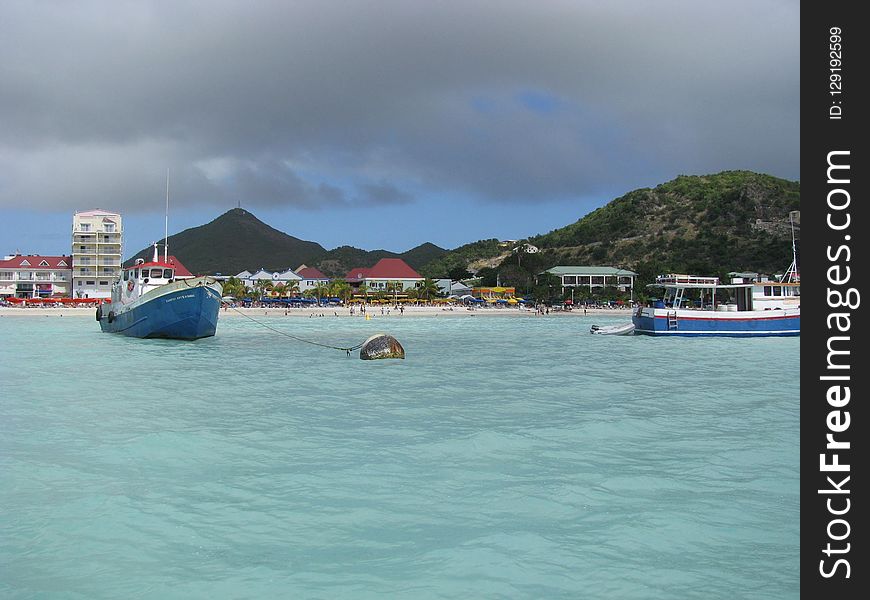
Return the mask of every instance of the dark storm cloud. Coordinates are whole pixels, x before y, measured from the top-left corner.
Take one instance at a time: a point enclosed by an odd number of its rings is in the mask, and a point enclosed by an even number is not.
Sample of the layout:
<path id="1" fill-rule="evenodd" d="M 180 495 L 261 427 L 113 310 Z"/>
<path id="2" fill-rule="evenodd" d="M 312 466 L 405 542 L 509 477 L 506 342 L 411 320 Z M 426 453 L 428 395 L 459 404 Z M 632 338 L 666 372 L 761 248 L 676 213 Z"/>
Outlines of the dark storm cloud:
<path id="1" fill-rule="evenodd" d="M 799 148 L 799 3 L 771 0 L 752 2 L 286 2 L 4 2 L 0 15 L 0 206 L 67 209 L 104 205 L 127 211 L 147 207 L 158 197 L 167 166 L 173 170 L 173 197 L 186 204 L 244 201 L 249 206 L 300 206 L 406 203 L 415 195 L 457 195 L 484 200 L 538 201 L 585 196 L 600 190 L 660 182 L 677 174 L 747 168 L 797 179 Z"/>

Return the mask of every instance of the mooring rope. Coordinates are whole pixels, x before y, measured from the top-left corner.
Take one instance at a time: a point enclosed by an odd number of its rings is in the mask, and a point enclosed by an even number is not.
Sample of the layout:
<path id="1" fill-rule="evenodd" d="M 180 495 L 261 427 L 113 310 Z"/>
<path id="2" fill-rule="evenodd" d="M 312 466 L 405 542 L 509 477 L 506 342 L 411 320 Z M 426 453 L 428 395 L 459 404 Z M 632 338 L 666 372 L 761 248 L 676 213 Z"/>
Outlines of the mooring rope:
<path id="1" fill-rule="evenodd" d="M 231 306 L 227 306 L 239 314 L 252 321 L 283 336 L 302 342 L 330 349 L 345 351 L 348 357 L 352 351 L 362 348 L 365 342 L 363 342 L 351 347 L 342 347 L 325 344 L 302 338 L 273 327 L 254 318 L 244 313 L 235 307 Z"/>

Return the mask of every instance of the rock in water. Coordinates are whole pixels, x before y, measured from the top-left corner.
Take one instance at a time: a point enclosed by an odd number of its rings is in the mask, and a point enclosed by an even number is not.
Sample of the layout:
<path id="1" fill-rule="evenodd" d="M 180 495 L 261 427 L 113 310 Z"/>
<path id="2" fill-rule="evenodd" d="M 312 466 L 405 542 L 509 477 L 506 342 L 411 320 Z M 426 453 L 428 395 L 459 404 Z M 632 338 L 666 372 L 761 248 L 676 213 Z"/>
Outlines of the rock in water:
<path id="1" fill-rule="evenodd" d="M 405 359 L 405 351 L 401 344 L 393 337 L 389 335 L 381 333 L 369 337 L 363 344 L 360 350 L 360 358 L 364 360 L 385 359 Z"/>

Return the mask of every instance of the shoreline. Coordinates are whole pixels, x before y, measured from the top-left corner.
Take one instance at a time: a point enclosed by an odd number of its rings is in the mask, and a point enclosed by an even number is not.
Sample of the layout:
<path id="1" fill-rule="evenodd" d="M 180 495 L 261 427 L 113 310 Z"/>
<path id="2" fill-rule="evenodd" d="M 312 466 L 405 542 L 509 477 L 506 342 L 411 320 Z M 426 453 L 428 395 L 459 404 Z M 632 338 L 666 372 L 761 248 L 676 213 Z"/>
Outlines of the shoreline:
<path id="1" fill-rule="evenodd" d="M 393 308 L 382 314 L 380 307 L 370 307 L 367 312 L 372 318 L 405 318 L 443 316 L 448 317 L 469 317 L 473 316 L 522 318 L 603 316 L 628 317 L 632 316 L 632 310 L 627 308 L 596 308 L 552 311 L 548 314 L 541 315 L 532 309 L 498 308 L 477 308 L 473 310 L 457 307 L 452 310 L 439 307 L 405 307 L 404 314 Z M 357 318 L 365 318 L 356 307 L 353 316 L 347 307 L 305 307 L 285 309 L 256 307 L 258 308 L 221 308 L 220 317 L 234 318 L 246 316 L 260 316 L 294 318 L 330 317 Z M 0 317 L 24 318 L 33 317 L 86 317 L 94 319 L 95 311 L 93 307 L 74 308 L 70 307 L 0 307 Z"/>

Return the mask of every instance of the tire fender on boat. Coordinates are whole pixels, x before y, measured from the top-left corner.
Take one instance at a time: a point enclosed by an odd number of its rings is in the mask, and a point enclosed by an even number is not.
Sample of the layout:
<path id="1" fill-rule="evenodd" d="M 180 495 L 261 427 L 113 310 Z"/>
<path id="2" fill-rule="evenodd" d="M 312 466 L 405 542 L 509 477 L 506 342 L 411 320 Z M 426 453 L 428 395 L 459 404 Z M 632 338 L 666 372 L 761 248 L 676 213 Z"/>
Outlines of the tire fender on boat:
<path id="1" fill-rule="evenodd" d="M 96 321 L 100 321 L 102 317 L 102 307 L 98 305 L 96 309 Z"/>
<path id="2" fill-rule="evenodd" d="M 114 322 L 115 316 L 115 315 L 114 311 L 110 311 L 108 314 L 108 322 L 110 323 Z"/>

